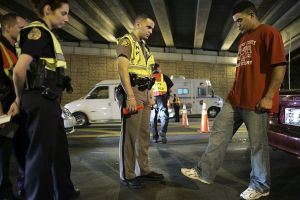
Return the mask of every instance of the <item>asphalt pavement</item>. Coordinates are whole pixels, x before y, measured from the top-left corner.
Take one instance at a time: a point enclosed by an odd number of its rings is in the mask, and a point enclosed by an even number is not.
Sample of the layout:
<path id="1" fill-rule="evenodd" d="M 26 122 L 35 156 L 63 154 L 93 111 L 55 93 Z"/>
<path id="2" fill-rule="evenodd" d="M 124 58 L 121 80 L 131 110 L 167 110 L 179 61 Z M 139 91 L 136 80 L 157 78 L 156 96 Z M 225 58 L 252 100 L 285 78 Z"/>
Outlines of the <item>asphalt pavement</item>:
<path id="1" fill-rule="evenodd" d="M 203 184 L 197 181 L 186 178 L 180 172 L 180 168 L 185 167 L 193 167 L 200 158 L 206 147 L 208 141 L 209 133 L 201 133 L 197 132 L 200 126 L 200 121 L 197 119 L 190 119 L 190 123 L 188 128 L 183 128 L 180 123 L 171 122 L 169 127 L 167 144 L 151 144 L 149 152 L 149 157 L 151 169 L 164 174 L 166 180 L 164 184 L 156 182 L 146 182 L 146 188 L 137 190 L 131 189 L 120 185 L 118 167 L 118 143 L 120 128 L 120 123 L 108 124 L 109 123 L 93 125 L 87 128 L 76 129 L 76 132 L 68 136 L 72 165 L 72 178 L 76 186 L 81 189 L 81 195 L 79 200 L 192 200 L 231 200 L 240 199 L 239 196 L 242 191 L 247 188 L 250 174 L 250 155 L 249 146 L 246 129 L 242 126 L 229 145 L 223 165 L 219 171 L 214 184 L 210 185 Z M 300 200 L 300 160 L 290 154 L 280 151 L 275 151 L 270 148 L 271 175 L 272 185 L 270 196 L 260 199 L 285 200 Z M 214 121 L 210 120 L 210 127 Z"/>

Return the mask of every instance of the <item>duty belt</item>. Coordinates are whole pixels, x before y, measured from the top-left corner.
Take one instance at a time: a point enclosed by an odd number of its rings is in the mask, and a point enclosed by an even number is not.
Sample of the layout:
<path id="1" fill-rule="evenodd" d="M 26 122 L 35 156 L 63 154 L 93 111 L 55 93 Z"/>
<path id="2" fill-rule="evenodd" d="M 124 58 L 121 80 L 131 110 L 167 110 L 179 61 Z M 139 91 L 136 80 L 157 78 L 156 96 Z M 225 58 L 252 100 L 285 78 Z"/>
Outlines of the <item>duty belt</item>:
<path id="1" fill-rule="evenodd" d="M 133 87 L 138 86 L 138 89 L 141 91 L 143 91 L 147 89 L 151 89 L 155 81 L 153 78 L 147 78 L 149 77 L 141 78 L 139 77 L 135 74 L 130 74 L 130 78 L 131 86 Z"/>

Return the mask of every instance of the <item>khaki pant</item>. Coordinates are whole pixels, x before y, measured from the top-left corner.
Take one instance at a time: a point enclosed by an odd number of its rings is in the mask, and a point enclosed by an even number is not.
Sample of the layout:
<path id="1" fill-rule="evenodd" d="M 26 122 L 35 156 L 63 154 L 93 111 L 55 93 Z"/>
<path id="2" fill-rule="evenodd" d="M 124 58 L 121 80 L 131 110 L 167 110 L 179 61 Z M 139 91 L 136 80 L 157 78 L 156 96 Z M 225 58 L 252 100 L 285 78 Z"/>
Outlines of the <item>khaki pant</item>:
<path id="1" fill-rule="evenodd" d="M 135 114 L 128 115 L 122 116 L 122 124 L 120 140 L 119 147 L 119 159 L 120 177 L 122 180 L 136 178 L 134 177 L 147 174 L 150 172 L 148 160 L 148 151 L 150 143 L 150 127 L 149 127 L 151 107 L 149 101 L 149 90 L 142 91 L 138 91 L 137 87 L 132 87 L 138 105 L 144 105 L 144 109 L 139 111 Z"/>

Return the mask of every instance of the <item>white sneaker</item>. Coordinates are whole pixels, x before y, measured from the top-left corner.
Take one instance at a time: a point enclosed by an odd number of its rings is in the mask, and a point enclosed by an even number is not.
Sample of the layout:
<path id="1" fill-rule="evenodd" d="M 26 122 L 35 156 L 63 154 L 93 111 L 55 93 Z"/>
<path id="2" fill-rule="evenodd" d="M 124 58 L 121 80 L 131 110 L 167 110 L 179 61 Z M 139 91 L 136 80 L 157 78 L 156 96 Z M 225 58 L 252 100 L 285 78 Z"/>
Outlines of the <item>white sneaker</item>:
<path id="1" fill-rule="evenodd" d="M 181 173 L 185 176 L 191 179 L 193 179 L 201 181 L 203 183 L 207 184 L 211 184 L 211 183 L 205 180 L 198 174 L 194 168 L 189 169 L 185 168 L 181 168 Z"/>
<path id="2" fill-rule="evenodd" d="M 240 194 L 240 197 L 246 200 L 253 200 L 261 198 L 263 196 L 268 196 L 270 193 L 271 192 L 261 193 L 249 187 L 245 190 L 245 191 Z"/>

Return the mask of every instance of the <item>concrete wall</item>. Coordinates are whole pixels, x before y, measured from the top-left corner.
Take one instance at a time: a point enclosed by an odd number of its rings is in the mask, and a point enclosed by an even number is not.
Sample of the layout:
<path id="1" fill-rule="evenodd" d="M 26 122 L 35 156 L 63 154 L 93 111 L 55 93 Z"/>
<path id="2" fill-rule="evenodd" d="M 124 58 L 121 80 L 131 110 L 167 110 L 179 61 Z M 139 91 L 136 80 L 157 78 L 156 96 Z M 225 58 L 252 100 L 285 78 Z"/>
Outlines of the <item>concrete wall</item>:
<path id="1" fill-rule="evenodd" d="M 64 93 L 62 101 L 63 105 L 69 102 L 84 96 L 94 85 L 102 80 L 111 79 L 118 79 L 117 69 L 115 65 L 115 58 L 111 55 L 101 56 L 103 55 L 90 55 L 90 50 L 89 53 L 79 52 L 82 54 L 72 52 L 71 54 L 67 52 L 65 55 L 68 64 L 68 68 L 66 74 L 70 75 L 72 79 L 72 84 L 75 91 L 71 94 Z M 163 59 L 159 59 L 155 60 L 160 64 L 164 73 L 168 75 L 182 75 L 188 78 L 206 78 L 210 79 L 215 90 L 215 94 L 224 98 L 230 89 L 234 80 L 235 68 L 233 64 L 208 63 L 178 60 L 173 61 L 166 60 L 166 55 Z"/>

